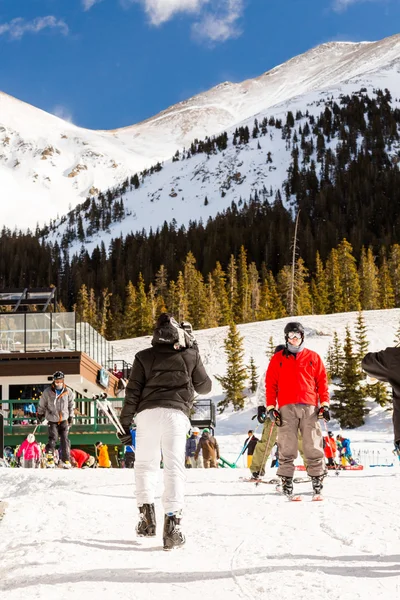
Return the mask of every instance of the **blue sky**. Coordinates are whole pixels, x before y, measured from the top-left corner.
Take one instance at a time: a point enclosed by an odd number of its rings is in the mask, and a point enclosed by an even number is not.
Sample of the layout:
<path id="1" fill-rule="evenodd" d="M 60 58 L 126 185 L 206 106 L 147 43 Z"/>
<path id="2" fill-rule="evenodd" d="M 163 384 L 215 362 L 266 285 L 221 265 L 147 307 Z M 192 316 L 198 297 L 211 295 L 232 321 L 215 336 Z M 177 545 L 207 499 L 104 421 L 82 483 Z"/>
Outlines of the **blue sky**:
<path id="1" fill-rule="evenodd" d="M 0 90 L 85 127 L 100 129 L 109 129 L 132 124 L 151 116 L 173 104 L 227 80 L 238 81 L 256 76 L 300 53 L 323 42 L 335 40 L 355 41 L 380 39 L 400 32 L 400 0 L 0 0 Z"/>

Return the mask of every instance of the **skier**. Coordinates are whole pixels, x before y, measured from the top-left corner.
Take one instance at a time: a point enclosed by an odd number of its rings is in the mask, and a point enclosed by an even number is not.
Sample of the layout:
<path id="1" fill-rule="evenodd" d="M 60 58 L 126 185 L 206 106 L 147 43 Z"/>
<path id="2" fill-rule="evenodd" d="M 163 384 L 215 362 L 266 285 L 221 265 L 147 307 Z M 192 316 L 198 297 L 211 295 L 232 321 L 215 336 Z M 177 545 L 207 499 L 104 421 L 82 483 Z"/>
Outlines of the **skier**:
<path id="1" fill-rule="evenodd" d="M 251 468 L 254 453 L 256 446 L 260 439 L 256 437 L 253 430 L 249 430 L 247 439 L 245 440 L 244 447 L 247 447 L 247 468 Z"/>
<path id="2" fill-rule="evenodd" d="M 103 444 L 103 442 L 99 441 L 95 444 L 98 463 L 98 467 L 101 468 L 110 468 L 111 466 L 111 461 L 109 457 L 108 446 Z"/>
<path id="3" fill-rule="evenodd" d="M 272 449 L 271 454 L 271 468 L 274 468 L 279 466 L 279 452 L 278 445 L 276 442 Z"/>
<path id="4" fill-rule="evenodd" d="M 68 432 L 74 416 L 74 402 L 75 396 L 72 390 L 65 385 L 65 376 L 61 371 L 57 371 L 52 375 L 53 380 L 52 384 L 43 391 L 39 404 L 37 412 L 37 417 L 40 424 L 46 418 L 48 422 L 48 442 L 49 452 L 48 463 L 54 462 L 52 458 L 54 452 L 57 439 L 59 436 L 60 440 L 64 468 L 71 468 L 70 459 L 70 446 L 68 438 Z"/>
<path id="5" fill-rule="evenodd" d="M 387 347 L 386 349 L 378 352 L 371 352 L 366 354 L 362 361 L 362 368 L 367 375 L 375 380 L 389 383 L 392 387 L 393 401 L 393 416 L 394 438 L 395 451 L 400 458 L 400 347 Z"/>
<path id="6" fill-rule="evenodd" d="M 204 428 L 195 453 L 194 457 L 197 462 L 200 452 L 202 452 L 203 462 L 203 468 L 217 468 L 219 459 L 220 458 L 219 451 L 219 447 L 217 441 L 214 436 L 210 435 L 210 431 L 208 428 Z"/>
<path id="7" fill-rule="evenodd" d="M 192 468 L 201 468 L 202 466 L 201 461 L 199 456 L 195 459 L 195 455 L 199 441 L 199 435 L 200 431 L 198 427 L 194 427 L 190 436 L 186 442 L 186 451 L 185 455 L 187 464 Z"/>
<path id="8" fill-rule="evenodd" d="M 330 420 L 329 405 L 329 396 L 326 371 L 320 356 L 315 352 L 304 347 L 304 329 L 300 322 L 288 322 L 284 329 L 286 345 L 284 349 L 274 354 L 267 369 L 266 380 L 267 416 L 278 427 L 279 465 L 277 474 L 282 479 L 282 491 L 290 498 L 293 494 L 294 461 L 298 453 L 298 431 L 301 432 L 308 473 L 311 478 L 314 494 L 319 495 L 322 491 L 325 466 L 321 428 L 318 419 Z"/>
<path id="9" fill-rule="evenodd" d="M 23 468 L 39 468 L 41 456 L 41 452 L 39 444 L 35 440 L 35 435 L 32 433 L 30 433 L 21 445 L 18 450 L 16 455 L 18 460 L 23 456 Z"/>
<path id="10" fill-rule="evenodd" d="M 336 463 L 335 459 L 337 450 L 337 445 L 333 435 L 333 431 L 329 431 L 327 436 L 324 440 L 324 450 L 325 456 L 327 460 L 327 468 L 336 468 Z"/>
<path id="11" fill-rule="evenodd" d="M 261 439 L 256 445 L 251 465 L 251 470 L 252 480 L 257 481 L 265 474 L 265 468 L 266 462 L 272 451 L 277 439 L 277 429 L 271 421 L 267 419 L 266 410 L 266 387 L 265 389 L 266 371 L 261 378 L 256 393 L 257 398 L 260 403 L 257 414 L 253 418 L 257 418 L 258 422 L 264 425 Z M 298 437 L 298 448 L 305 465 L 305 459 L 302 448 L 301 434 L 299 430 Z M 280 352 L 287 347 L 283 344 L 275 346 L 274 354 Z"/>
<path id="12" fill-rule="evenodd" d="M 136 437 L 136 426 L 135 428 L 131 428 L 130 432 L 131 436 L 131 444 L 125 445 L 124 462 L 125 468 L 134 468 L 135 460 Z"/>
<path id="13" fill-rule="evenodd" d="M 73 467 L 82 469 L 89 468 L 93 467 L 95 461 L 94 457 L 90 455 L 86 452 L 80 449 L 70 449 L 70 456 L 71 462 Z"/>
<path id="14" fill-rule="evenodd" d="M 211 390 L 211 382 L 203 366 L 196 343 L 188 325 L 180 326 L 170 314 L 162 312 L 157 321 L 152 340 L 152 347 L 136 354 L 127 387 L 124 405 L 120 417 L 120 421 L 126 432 L 126 436 L 119 435 L 122 444 L 130 440 L 130 426 L 134 417 L 137 426 L 135 474 L 137 502 L 140 513 L 139 522 L 136 529 L 138 536 L 154 536 L 156 532 L 156 523 L 154 501 L 160 462 L 160 447 L 163 455 L 164 473 L 164 493 L 162 499 L 165 515 L 164 520 L 163 543 L 165 551 L 185 544 L 185 538 L 181 528 L 181 519 L 184 502 L 185 458 L 185 448 L 186 434 L 190 427 L 189 416 L 194 400 L 194 392 L 208 394 Z"/>
<path id="15" fill-rule="evenodd" d="M 336 438 L 339 452 L 341 459 L 342 466 L 346 466 L 349 464 L 353 466 L 356 464 L 355 460 L 353 459 L 351 450 L 350 441 L 348 438 L 345 438 L 338 434 Z"/>

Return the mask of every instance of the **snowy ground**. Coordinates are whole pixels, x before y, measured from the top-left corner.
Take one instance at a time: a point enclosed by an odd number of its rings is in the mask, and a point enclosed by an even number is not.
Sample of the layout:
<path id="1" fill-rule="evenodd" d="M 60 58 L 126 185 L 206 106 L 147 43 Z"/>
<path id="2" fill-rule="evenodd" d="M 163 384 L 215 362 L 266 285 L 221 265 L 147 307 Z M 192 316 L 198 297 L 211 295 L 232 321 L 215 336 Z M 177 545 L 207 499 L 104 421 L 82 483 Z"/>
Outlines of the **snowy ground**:
<path id="1" fill-rule="evenodd" d="M 196 597 L 242 599 L 319 600 L 330 597 L 345 600 L 393 600 L 400 597 L 400 509 L 398 498 L 400 475 L 397 467 L 329 476 L 325 487 L 326 501 L 313 504 L 305 493 L 303 503 L 291 503 L 275 492 L 273 486 L 242 483 L 237 480 L 243 472 L 236 470 L 189 470 L 184 524 L 188 540 L 184 548 L 167 554 L 161 550 L 161 526 L 155 539 L 136 538 L 134 532 L 136 516 L 132 470 L 49 471 L 1 470 L 1 495 L 10 505 L 0 527 L 0 596 L 2 600 L 75 600 L 81 598 L 88 600 L 148 600 L 156 598 L 180 600 Z M 157 521 L 162 522 L 162 508 L 157 497 Z M 296 489 L 308 492 L 310 484 L 299 484 Z"/>

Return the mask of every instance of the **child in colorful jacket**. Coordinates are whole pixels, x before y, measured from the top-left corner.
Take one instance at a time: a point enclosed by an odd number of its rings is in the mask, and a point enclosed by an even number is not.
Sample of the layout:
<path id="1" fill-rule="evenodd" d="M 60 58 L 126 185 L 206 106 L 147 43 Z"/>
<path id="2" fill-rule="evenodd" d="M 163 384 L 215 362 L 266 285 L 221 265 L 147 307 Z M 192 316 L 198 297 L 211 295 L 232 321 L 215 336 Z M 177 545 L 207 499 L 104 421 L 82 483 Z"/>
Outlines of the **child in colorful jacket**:
<path id="1" fill-rule="evenodd" d="M 38 468 L 40 463 L 41 453 L 40 446 L 35 440 L 35 434 L 30 433 L 21 445 L 18 450 L 17 454 L 17 458 L 23 458 L 23 468 Z"/>
<path id="2" fill-rule="evenodd" d="M 96 443 L 96 444 L 98 463 L 98 467 L 101 468 L 110 468 L 111 466 L 111 462 L 109 456 L 108 450 L 108 446 L 104 444 L 100 441 Z"/>

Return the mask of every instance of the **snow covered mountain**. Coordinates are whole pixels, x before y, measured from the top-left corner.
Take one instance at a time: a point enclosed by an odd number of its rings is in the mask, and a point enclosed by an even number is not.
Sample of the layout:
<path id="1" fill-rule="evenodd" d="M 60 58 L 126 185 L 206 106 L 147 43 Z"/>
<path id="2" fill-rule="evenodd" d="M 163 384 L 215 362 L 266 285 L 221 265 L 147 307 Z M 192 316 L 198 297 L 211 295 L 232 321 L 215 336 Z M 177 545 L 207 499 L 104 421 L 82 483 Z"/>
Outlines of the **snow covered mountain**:
<path id="1" fill-rule="evenodd" d="M 279 105 L 273 112 L 292 110 L 294 105 L 304 105 L 318 98 L 318 91 L 340 94 L 344 88 L 356 90 L 363 86 L 389 88 L 394 93 L 400 89 L 400 34 L 377 42 L 350 43 L 344 42 L 333 42 L 321 45 L 271 70 L 257 78 L 237 84 L 227 82 L 167 109 L 154 117 L 136 125 L 112 131 L 92 131 L 80 128 L 0 92 L 0 185 L 7 202 L 3 204 L 3 224 L 34 227 L 37 221 L 41 223 L 66 212 L 69 206 L 74 206 L 88 196 L 116 185 L 135 173 L 154 164 L 171 158 L 178 149 L 189 146 L 193 139 L 202 139 L 233 127 L 244 121 Z M 130 223 L 129 230 L 149 225 L 149 213 L 139 201 L 130 211 L 137 221 Z M 165 207 L 169 220 L 182 211 L 174 207 L 169 195 L 173 186 L 168 189 L 168 201 Z M 203 216 L 198 201 L 186 210 L 194 219 Z M 153 226 L 159 225 L 165 218 L 158 206 L 150 220 Z M 152 192 L 157 198 L 157 190 L 163 185 L 169 186 L 170 181 L 151 181 Z M 226 169 L 231 171 L 238 166 L 227 161 Z M 252 167 L 244 162 L 242 172 Z M 233 199 L 226 198 L 225 207 Z M 145 212 L 145 219 L 142 225 L 141 215 Z"/>

